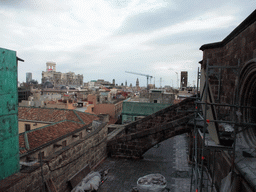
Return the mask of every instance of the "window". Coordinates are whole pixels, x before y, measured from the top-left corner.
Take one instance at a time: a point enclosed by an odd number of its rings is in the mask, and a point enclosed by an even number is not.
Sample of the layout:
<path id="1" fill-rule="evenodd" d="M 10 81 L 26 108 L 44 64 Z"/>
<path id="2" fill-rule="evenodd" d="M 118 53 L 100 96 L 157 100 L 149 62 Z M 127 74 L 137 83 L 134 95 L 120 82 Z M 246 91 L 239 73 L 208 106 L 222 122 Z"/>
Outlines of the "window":
<path id="1" fill-rule="evenodd" d="M 42 160 L 44 157 L 45 159 L 44 151 L 40 152 L 39 151 L 38 155 L 38 159 L 40 162 L 40 153 L 41 153 Z"/>
<path id="2" fill-rule="evenodd" d="M 157 103 L 157 100 L 154 100 L 154 103 Z"/>
<path id="3" fill-rule="evenodd" d="M 62 147 L 66 147 L 67 145 L 67 143 L 65 139 L 63 142 L 62 140 Z"/>
<path id="4" fill-rule="evenodd" d="M 25 131 L 30 131 L 31 129 L 30 124 L 25 124 Z"/>

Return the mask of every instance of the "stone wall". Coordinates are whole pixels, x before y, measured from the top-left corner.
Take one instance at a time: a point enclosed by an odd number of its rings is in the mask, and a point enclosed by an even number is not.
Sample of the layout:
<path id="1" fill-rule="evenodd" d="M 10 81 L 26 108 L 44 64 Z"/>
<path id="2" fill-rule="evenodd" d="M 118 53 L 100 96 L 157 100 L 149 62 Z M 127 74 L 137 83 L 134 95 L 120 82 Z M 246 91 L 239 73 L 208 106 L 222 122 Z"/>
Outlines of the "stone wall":
<path id="1" fill-rule="evenodd" d="M 61 139 L 62 138 L 57 138 L 57 142 L 56 140 L 54 140 L 47 145 L 41 146 L 38 148 L 28 152 L 20 155 L 20 160 L 24 162 L 28 159 L 36 159 L 39 157 L 39 153 L 43 153 L 43 156 L 47 158 L 47 157 L 52 155 L 54 153 L 59 151 L 60 149 L 65 147 L 69 145 L 77 142 L 84 138 L 87 138 L 87 135 L 89 135 L 88 131 L 87 133 L 87 128 L 82 128 L 84 129 L 80 129 L 80 131 L 73 134 L 65 137 Z M 63 142 L 67 143 L 66 144 L 66 146 L 63 146 Z M 90 128 L 91 130 L 91 127 L 87 127 Z"/>
<path id="2" fill-rule="evenodd" d="M 43 175 L 44 181 L 48 181 L 51 179 L 57 190 L 63 192 L 70 191 L 70 187 L 67 182 L 70 178 L 80 170 L 87 164 L 92 168 L 102 161 L 106 157 L 107 133 L 107 128 L 104 124 L 104 127 L 100 127 L 93 132 L 82 139 L 75 142 L 56 152 L 52 155 L 43 160 Z M 30 192 L 38 191 L 38 192 L 42 190 L 42 180 L 40 164 L 30 168 L 24 169 L 20 172 L 0 181 L 0 191 L 13 192 L 19 192 L 23 191 Z"/>
<path id="3" fill-rule="evenodd" d="M 168 107 L 144 118 L 129 124 L 121 126 L 116 131 L 112 131 L 113 136 L 108 139 L 108 155 L 115 157 L 134 158 L 141 158 L 144 153 L 149 149 L 158 143 L 176 135 L 182 134 L 191 131 L 191 127 L 186 125 L 190 119 L 194 117 L 193 111 L 194 107 L 194 98 L 189 98 L 184 100 L 178 104 Z"/>
<path id="4" fill-rule="evenodd" d="M 200 49 L 203 51 L 202 71 L 206 69 L 206 65 L 228 67 L 230 68 L 217 68 L 208 73 L 209 77 L 210 87 L 216 103 L 246 106 L 255 106 L 255 84 L 256 80 L 255 76 L 256 50 L 256 10 L 250 15 L 224 39 L 220 42 L 203 45 Z M 237 154 L 243 152 L 237 146 L 244 144 L 239 142 L 244 139 L 248 146 L 250 142 L 255 142 L 255 136 L 254 128 L 250 127 L 237 135 L 236 148 L 235 169 L 238 175 L 239 191 L 254 191 L 253 188 L 256 183 L 252 184 L 255 180 L 255 173 L 251 174 L 251 170 L 246 167 L 246 163 L 243 162 L 243 156 Z M 222 151 L 215 155 L 215 184 L 217 189 L 220 189 L 221 180 L 226 177 L 232 166 L 232 154 Z M 239 120 L 240 119 L 246 123 L 249 122 L 255 122 L 255 116 L 246 114 L 248 110 L 241 108 L 240 111 L 242 116 L 237 115 L 233 116 L 234 108 L 227 106 L 216 106 L 217 115 L 217 119 L 222 120 L 222 119 L 229 120 Z M 206 162 L 214 155 L 212 150 L 205 158 Z M 207 166 L 211 167 L 214 165 L 208 162 Z M 252 150 L 255 150 L 255 145 L 252 145 Z M 248 186 L 249 181 L 253 187 Z M 256 112 L 250 111 L 252 115 Z M 241 172 L 241 162 L 243 170 Z M 251 165 L 256 162 L 250 162 Z"/>
<path id="5" fill-rule="evenodd" d="M 115 105 L 113 104 L 107 103 L 109 104 L 98 104 L 94 105 L 94 110 L 93 112 L 98 115 L 99 114 L 109 114 L 111 118 L 115 118 Z"/>
<path id="6" fill-rule="evenodd" d="M 216 74 L 210 73 L 209 76 L 209 81 L 211 85 L 211 90 L 215 100 L 217 102 L 229 104 L 234 104 L 236 101 L 236 89 L 239 78 L 239 73 L 244 65 L 249 61 L 256 57 L 256 24 L 255 17 L 256 13 L 252 13 L 252 15 L 250 16 L 228 36 L 221 42 L 203 45 L 200 49 L 203 50 L 203 55 L 202 68 L 205 69 L 208 61 L 209 66 L 219 66 L 240 67 L 237 69 L 228 68 L 224 69 L 215 69 L 211 71 Z M 231 110 L 229 107 L 216 107 L 219 114 L 219 118 L 227 116 L 224 114 L 227 113 Z"/>

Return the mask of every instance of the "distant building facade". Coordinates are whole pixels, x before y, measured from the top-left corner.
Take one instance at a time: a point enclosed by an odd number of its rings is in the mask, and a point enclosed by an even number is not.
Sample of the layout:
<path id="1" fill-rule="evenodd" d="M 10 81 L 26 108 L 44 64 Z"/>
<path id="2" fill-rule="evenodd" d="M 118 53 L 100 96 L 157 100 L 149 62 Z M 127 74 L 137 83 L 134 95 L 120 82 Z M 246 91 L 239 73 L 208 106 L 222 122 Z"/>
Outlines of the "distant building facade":
<path id="1" fill-rule="evenodd" d="M 176 98 L 175 97 L 175 93 L 166 92 L 166 90 L 164 89 L 152 89 L 150 90 L 149 91 L 149 102 L 152 103 L 170 104 L 173 104 L 173 102 Z"/>
<path id="2" fill-rule="evenodd" d="M 47 62 L 46 65 L 46 71 L 43 71 L 42 74 L 42 84 L 44 84 L 47 82 L 53 83 L 54 87 L 68 86 L 75 86 L 75 87 L 79 86 L 83 86 L 83 75 L 78 74 L 77 76 L 74 72 L 63 73 L 59 72 L 56 72 L 56 63 L 54 62 Z"/>
<path id="3" fill-rule="evenodd" d="M 91 112 L 98 115 L 101 114 L 108 114 L 110 117 L 110 119 L 117 119 L 121 114 L 122 110 L 122 106 L 124 99 L 125 98 L 119 99 L 110 99 L 111 93 L 109 92 L 104 92 L 108 94 L 106 95 L 100 95 L 97 99 L 97 96 L 92 94 L 88 95 L 88 103 L 94 106 L 85 112 Z M 108 99 L 106 100 L 101 98 L 99 97 L 103 97 Z M 99 102 L 97 101 L 99 98 Z M 105 96 L 107 97 L 104 97 Z M 92 111 L 89 111 L 90 110 Z"/>
<path id="4" fill-rule="evenodd" d="M 32 73 L 31 72 L 27 72 L 26 75 L 26 83 L 29 83 L 32 79 Z"/>
<path id="5" fill-rule="evenodd" d="M 158 111 L 171 105 L 171 104 L 154 103 L 144 102 L 143 101 L 141 102 L 130 98 L 122 102 L 122 113 L 121 111 L 122 117 L 122 124 L 124 124 L 132 122 L 145 117 L 154 113 Z"/>
<path id="6" fill-rule="evenodd" d="M 183 90 L 187 88 L 188 74 L 188 72 L 186 71 L 181 71 L 181 79 L 180 86 L 181 90 Z"/>
<path id="7" fill-rule="evenodd" d="M 136 87 L 139 87 L 139 79 L 137 77 L 136 83 Z"/>

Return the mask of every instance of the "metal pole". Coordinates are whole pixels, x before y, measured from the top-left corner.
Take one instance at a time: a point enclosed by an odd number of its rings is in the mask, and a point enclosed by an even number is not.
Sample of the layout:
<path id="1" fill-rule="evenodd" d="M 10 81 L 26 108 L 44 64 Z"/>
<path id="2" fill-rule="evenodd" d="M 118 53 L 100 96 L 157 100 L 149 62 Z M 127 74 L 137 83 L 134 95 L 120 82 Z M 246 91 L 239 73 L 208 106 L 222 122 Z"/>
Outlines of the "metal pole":
<path id="1" fill-rule="evenodd" d="M 192 169 L 191 181 L 191 185 L 190 190 L 192 192 L 193 187 L 192 189 L 193 177 L 193 168 L 194 170 L 195 178 L 194 185 L 194 189 L 197 190 L 198 190 L 198 158 L 198 142 L 197 144 L 198 138 L 198 132 L 196 124 L 196 118 L 199 113 L 200 109 L 199 111 L 198 103 L 195 103 L 196 109 L 195 117 L 194 122 L 194 142 L 193 147 L 194 145 L 193 151 L 192 160 L 195 161 Z M 200 75 L 199 67 L 198 66 L 197 83 L 197 94 L 196 99 L 198 100 L 201 98 L 199 97 L 198 96 L 198 90 Z"/>
<path id="2" fill-rule="evenodd" d="M 232 165 L 231 169 L 232 173 L 234 172 L 234 168 L 235 166 L 234 162 L 235 158 L 236 136 L 237 132 L 240 132 L 237 129 L 238 126 L 246 125 L 250 125 L 253 123 L 242 123 L 238 121 L 238 118 L 236 118 L 236 111 L 241 108 L 246 108 L 246 106 L 241 106 L 239 105 L 240 99 L 239 91 L 240 81 L 240 59 L 238 62 L 238 67 L 234 67 L 228 66 L 230 67 L 213 66 L 215 67 L 209 66 L 209 60 L 207 60 L 206 67 L 205 92 L 206 90 L 204 97 L 205 101 L 204 102 L 196 103 L 197 104 L 204 104 L 204 108 L 205 112 L 203 122 L 204 120 L 203 136 L 202 140 L 201 151 L 202 153 L 200 154 L 202 158 L 201 161 L 201 175 L 199 175 L 199 180 L 200 184 L 199 187 L 199 191 L 202 192 L 204 187 L 203 188 L 204 184 L 206 184 L 207 189 L 204 190 L 208 190 L 208 180 L 207 179 L 207 183 L 204 183 L 203 184 L 204 179 L 203 174 L 204 161 L 205 145 L 205 133 L 207 125 L 206 121 L 207 119 L 207 109 L 208 105 L 225 106 L 234 107 L 234 113 L 233 118 L 229 121 L 211 120 L 211 122 L 225 122 L 230 123 L 235 125 L 234 128 L 234 142 L 233 147 L 229 148 L 233 151 Z M 233 68 L 238 70 L 238 78 L 236 86 L 235 99 L 234 104 L 229 104 L 211 103 L 207 103 L 208 94 L 209 88 L 210 90 L 209 83 L 209 69 L 213 69 L 215 68 L 219 68 L 219 83 L 218 98 L 220 103 L 221 78 L 221 74 L 222 68 Z M 215 190 L 214 189 L 215 177 L 215 167 L 216 161 L 215 159 L 216 155 L 216 151 L 214 148 L 213 153 L 213 157 L 212 175 L 211 184 L 209 187 L 211 187 L 211 191 Z M 197 151 L 197 144 L 195 147 L 195 154 Z M 208 159 L 208 167 L 209 163 L 210 159 Z M 196 121 L 201 121 L 198 119 L 196 119 Z M 212 168 L 210 167 L 209 167 L 209 171 Z M 254 107 L 250 107 L 248 108 L 252 108 Z M 225 149 L 227 148 L 223 148 L 223 150 Z M 195 185 L 196 187 L 196 183 L 195 181 Z"/>
<path id="3" fill-rule="evenodd" d="M 256 123 L 241 123 L 237 122 L 239 123 L 233 121 L 229 121 L 217 120 L 209 120 L 209 122 L 214 122 L 223 123 L 234 124 L 240 126 L 256 126 Z M 197 119 L 197 121 L 204 121 L 204 119 Z"/>
<path id="4" fill-rule="evenodd" d="M 192 154 L 192 164 L 191 175 L 190 188 L 190 192 L 192 192 L 193 178 L 194 171 L 193 171 L 195 168 L 195 164 L 193 163 L 194 159 L 195 151 L 195 142 L 193 142 L 193 146 L 192 151 L 193 149 Z M 195 126 L 197 125 L 194 125 L 194 129 L 195 131 Z M 196 121 L 194 118 L 194 123 Z M 195 115 L 196 117 L 196 114 Z M 193 135 L 192 136 L 193 138 Z"/>
<path id="5" fill-rule="evenodd" d="M 209 149 L 207 150 L 209 155 L 208 154 L 207 161 L 207 166 L 206 167 L 207 171 L 206 169 L 207 173 L 207 182 L 206 180 L 207 183 L 206 188 L 206 192 L 208 192 L 208 188 L 210 185 L 209 186 L 210 177 L 209 179 L 210 175 L 210 172 L 207 170 L 210 170 L 210 151 L 212 150 Z"/>
<path id="6" fill-rule="evenodd" d="M 234 136 L 233 151 L 232 167 L 232 172 L 234 171 L 235 163 L 235 150 L 236 144 L 237 124 L 237 119 L 239 118 L 236 118 L 236 110 L 240 109 L 239 108 L 239 98 L 240 100 L 239 94 L 240 78 L 240 68 L 238 68 L 238 75 L 237 79 L 238 78 L 237 82 L 236 97 L 235 96 L 236 100 L 235 103 L 237 106 L 235 109 L 234 113 L 234 117 L 233 115 L 235 123 L 234 130 Z M 240 67 L 240 58 L 238 61 L 238 67 Z"/>
<path id="7" fill-rule="evenodd" d="M 195 172 L 194 170 L 196 166 L 196 162 L 195 153 L 196 147 L 195 142 L 196 144 L 195 140 L 194 140 L 193 144 L 192 153 L 192 163 L 191 176 L 190 188 L 190 192 L 192 192 L 193 178 L 193 174 L 195 173 L 196 175 L 196 170 Z M 193 139 L 195 139 L 196 132 L 195 129 L 196 131 L 196 123 L 197 111 L 195 111 L 196 113 L 195 112 L 194 125 L 194 137 Z M 197 81 L 198 83 L 199 69 L 198 67 Z M 197 105 L 199 104 L 195 103 L 196 109 L 197 107 Z M 197 180 L 195 177 L 195 179 L 195 183 Z M 194 164 L 193 162 L 194 160 L 195 162 Z M 196 187 L 196 183 L 195 184 Z M 196 97 L 197 99 L 197 96 Z"/>
<path id="8" fill-rule="evenodd" d="M 220 67 L 219 72 L 219 80 L 218 93 L 218 102 L 220 102 L 220 93 L 221 79 L 221 72 L 222 72 Z"/>
<path id="9" fill-rule="evenodd" d="M 214 176 L 215 172 L 215 156 L 216 150 L 214 150 L 213 161 L 213 165 L 212 174 L 212 178 L 211 191 L 213 191 L 214 182 L 215 178 L 215 174 Z"/>
<path id="10" fill-rule="evenodd" d="M 42 184 L 42 188 L 43 192 L 45 192 L 44 178 L 43 175 L 43 170 L 42 165 L 43 167 L 42 158 L 42 154 L 43 153 L 39 152 L 40 162 L 41 170 Z"/>
<path id="11" fill-rule="evenodd" d="M 177 89 L 179 89 L 179 81 L 178 76 L 178 72 L 174 72 L 177 74 Z"/>
<path id="12" fill-rule="evenodd" d="M 201 104 L 214 105 L 219 106 L 223 106 L 234 107 L 234 108 L 238 107 L 238 106 L 234 104 L 235 105 L 230 104 L 220 103 L 213 103 L 199 102 Z M 256 107 L 248 106 L 239 106 L 239 108 L 245 108 L 256 109 Z"/>
<path id="13" fill-rule="evenodd" d="M 198 190 L 198 162 L 199 164 L 198 157 L 198 131 L 199 130 L 195 129 L 195 168 L 196 172 L 195 177 L 195 189 Z M 199 78 L 200 78 L 199 75 L 199 67 L 198 69 L 198 73 L 197 88 L 197 94 L 198 94 Z M 197 114 L 199 113 L 199 109 L 198 105 L 196 105 L 197 107 Z M 196 125 L 195 123 L 195 127 L 196 129 Z M 199 97 L 198 98 L 199 100 Z"/>
<path id="14" fill-rule="evenodd" d="M 205 107 L 204 120 L 203 137 L 202 145 L 201 162 L 201 175 L 200 190 L 198 191 L 202 192 L 203 182 L 203 172 L 204 156 L 204 151 L 205 139 L 206 129 L 207 123 L 206 125 L 207 111 L 207 104 L 203 107 Z M 208 90 L 209 86 L 208 81 L 209 76 L 208 72 L 208 68 L 209 60 L 207 59 L 206 67 L 206 71 L 205 86 L 205 102 L 207 103 Z"/>
<path id="15" fill-rule="evenodd" d="M 148 84 L 149 75 L 148 77 L 147 75 L 147 91 L 149 89 Z"/>

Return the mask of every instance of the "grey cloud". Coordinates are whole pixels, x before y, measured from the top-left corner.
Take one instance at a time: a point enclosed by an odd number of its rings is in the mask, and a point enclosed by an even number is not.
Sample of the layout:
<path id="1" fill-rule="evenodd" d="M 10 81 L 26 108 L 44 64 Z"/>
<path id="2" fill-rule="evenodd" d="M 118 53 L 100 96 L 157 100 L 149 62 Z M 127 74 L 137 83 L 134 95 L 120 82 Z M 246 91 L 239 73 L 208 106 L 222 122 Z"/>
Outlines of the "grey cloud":
<path id="1" fill-rule="evenodd" d="M 99 52 L 104 50 L 108 47 L 102 45 L 98 45 L 94 44 L 96 45 L 85 45 L 81 48 L 80 49 L 81 52 L 90 52 L 88 53 L 93 52 Z"/>
<path id="2" fill-rule="evenodd" d="M 104 0 L 107 2 L 113 7 L 116 8 L 124 8 L 128 6 L 131 1 L 132 0 Z"/>
<path id="3" fill-rule="evenodd" d="M 52 12 L 60 12 L 65 10 L 66 11 L 70 9 L 71 8 L 67 5 L 68 1 L 66 0 L 62 0 L 61 3 L 57 1 L 44 1 L 26 0 L 3 0 L 1 1 L 0 2 L 0 7 L 2 7 L 10 9 L 18 9 L 35 11 Z"/>
<path id="4" fill-rule="evenodd" d="M 185 1 L 180 1 L 174 2 L 174 5 L 170 4 L 166 7 L 158 9 L 154 11 L 150 11 L 131 16 L 126 19 L 123 23 L 121 27 L 115 32 L 115 35 L 123 35 L 129 33 L 143 33 L 152 31 L 157 30 L 161 28 L 169 26 L 194 18 L 198 17 L 200 20 L 200 16 L 212 10 L 221 8 L 222 7 L 232 7 L 230 2 L 226 2 L 221 0 L 211 1 L 198 0 L 196 1 L 187 0 Z M 242 3 L 236 0 L 231 3 L 236 6 Z"/>
<path id="5" fill-rule="evenodd" d="M 175 34 L 169 36 L 161 37 L 147 42 L 144 44 L 152 45 L 165 46 L 174 44 L 185 43 L 189 45 L 191 45 L 196 48 L 197 47 L 199 48 L 202 44 L 211 43 L 221 41 L 227 36 L 223 34 L 227 34 L 227 35 L 235 28 L 233 27 L 227 27 L 229 28 L 221 29 L 215 29 L 214 32 L 211 30 L 191 31 Z"/>
<path id="6" fill-rule="evenodd" d="M 122 26 L 118 29 L 116 33 L 117 35 L 121 35 L 129 33 L 139 33 L 148 32 L 177 23 L 178 22 L 179 22 L 174 16 L 178 13 L 169 8 L 163 8 L 153 12 L 151 12 L 141 13 L 137 15 L 132 16 L 125 20 Z"/>
<path id="7" fill-rule="evenodd" d="M 20 0 L 4 0 L 0 1 L 0 6 L 13 7 L 17 7 L 22 6 L 23 2 Z"/>
<path id="8" fill-rule="evenodd" d="M 140 33 L 153 31 L 161 28 L 176 24 L 177 23 L 184 21 L 192 17 L 194 17 L 202 13 L 202 9 L 204 12 L 211 8 L 211 6 L 207 1 L 207 5 L 204 1 L 200 0 L 201 1 L 181 1 L 175 2 L 175 6 L 174 8 L 172 4 L 170 4 L 166 7 L 158 9 L 154 11 L 151 11 L 131 16 L 125 20 L 123 24 L 116 32 L 116 34 L 121 35 L 129 33 Z M 198 7 L 198 11 L 195 11 L 195 7 Z"/>

